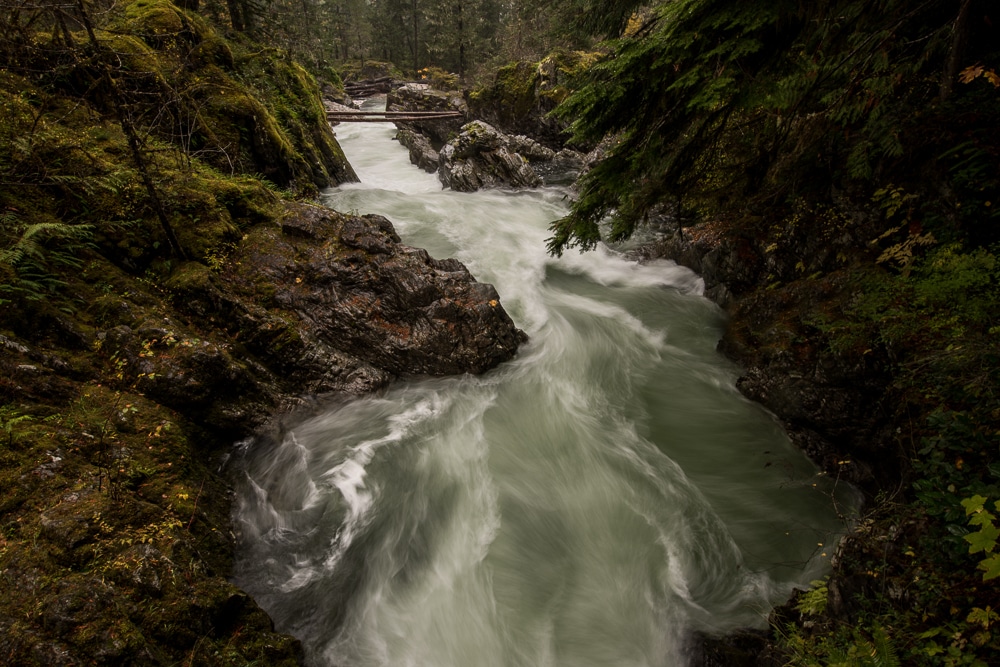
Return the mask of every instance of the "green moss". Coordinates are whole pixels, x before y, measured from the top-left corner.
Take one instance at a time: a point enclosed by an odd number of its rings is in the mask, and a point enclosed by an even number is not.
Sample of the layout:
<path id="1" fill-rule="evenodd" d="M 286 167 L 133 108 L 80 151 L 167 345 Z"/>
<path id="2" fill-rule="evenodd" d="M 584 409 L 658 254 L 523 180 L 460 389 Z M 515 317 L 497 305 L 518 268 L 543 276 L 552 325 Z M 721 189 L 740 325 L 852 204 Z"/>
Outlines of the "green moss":
<path id="1" fill-rule="evenodd" d="M 343 81 L 356 81 L 389 77 L 396 79 L 405 79 L 405 74 L 394 64 L 389 62 L 370 60 L 366 60 L 362 65 L 362 61 L 348 61 L 341 65 L 340 70 L 340 74 Z"/>
<path id="2" fill-rule="evenodd" d="M 117 664 L 133 664 L 154 657 L 157 664 L 244 665 L 255 659 L 267 664 L 295 664 L 297 649 L 293 639 L 272 633 L 267 617 L 225 579 L 205 575 L 212 570 L 225 572 L 229 566 L 228 520 L 224 486 L 197 457 L 194 442 L 175 414 L 133 393 L 113 390 L 105 383 L 78 384 L 77 393 L 57 410 L 33 408 L 29 419 L 22 419 L 13 427 L 15 446 L 0 446 L 0 508 L 5 516 L 0 541 L 0 564 L 8 584 L 0 588 L 0 608 L 18 624 L 7 628 L 6 657 L 18 664 L 31 665 L 52 646 L 73 655 L 102 657 Z M 26 407 L 0 406 L 0 422 L 25 414 Z"/>
<path id="3" fill-rule="evenodd" d="M 320 187 L 355 179 L 354 175 L 327 122 L 318 85 L 311 75 L 301 66 L 276 52 L 250 54 L 238 59 L 239 78 L 273 112 L 276 125 L 291 144 L 293 154 L 288 166 L 294 174 L 293 180 L 297 188 Z M 279 185 L 287 185 L 276 180 Z"/>
<path id="4" fill-rule="evenodd" d="M 124 15 L 126 22 L 126 27 L 139 34 L 149 33 L 158 34 L 178 33 L 184 29 L 184 20 L 179 10 L 169 0 L 136 0 L 124 4 Z"/>
<path id="5" fill-rule="evenodd" d="M 136 0 L 113 7 L 99 39 L 120 57 L 113 71 L 140 126 L 143 163 L 190 262 L 173 258 L 109 98 L 93 82 L 93 60 L 34 62 L 30 78 L 0 70 L 0 170 L 18 177 L 0 189 L 0 252 L 8 249 L 26 224 L 89 225 L 94 241 L 78 248 L 79 269 L 52 265 L 50 277 L 61 285 L 36 302 L 17 301 L 0 307 L 2 334 L 33 349 L 33 358 L 6 349 L 0 366 L 0 525 L 0 616 L 15 620 L 5 630 L 4 658 L 28 666 L 59 652 L 120 664 L 296 664 L 295 640 L 271 632 L 266 616 L 223 579 L 230 566 L 229 507 L 224 483 L 214 475 L 209 451 L 215 441 L 187 419 L 139 394 L 153 385 L 137 371 L 140 360 L 167 360 L 176 350 L 155 338 L 166 328 L 191 345 L 221 345 L 211 330 L 191 331 L 171 305 L 175 296 L 212 290 L 214 272 L 249 228 L 274 221 L 280 201 L 270 182 L 308 194 L 349 169 L 327 124 L 313 77 L 279 53 L 241 39 L 234 45 L 197 16 L 162 0 Z M 297 345 L 294 330 L 279 331 L 278 345 Z M 9 265 L 0 265 L 0 281 L 16 277 Z M 23 361 L 31 373 L 10 370 Z"/>
<path id="6" fill-rule="evenodd" d="M 151 46 L 158 49 L 176 48 L 199 43 L 214 36 L 214 31 L 202 17 L 192 12 L 184 11 L 168 0 L 134 0 L 125 4 L 121 19 L 115 23 L 112 32 L 133 34 L 142 38 Z"/>
<path id="7" fill-rule="evenodd" d="M 213 34 L 205 38 L 191 50 L 190 57 L 194 66 L 199 69 L 214 65 L 230 71 L 234 66 L 234 59 L 233 54 L 227 42 L 218 36 Z"/>
<path id="8" fill-rule="evenodd" d="M 497 69 L 492 84 L 474 91 L 470 96 L 470 100 L 477 109 L 488 109 L 503 123 L 514 124 L 534 112 L 546 113 L 567 97 L 572 90 L 574 80 L 595 62 L 600 54 L 593 52 L 557 50 L 538 62 L 516 62 Z"/>
<path id="9" fill-rule="evenodd" d="M 217 201 L 228 210 L 234 223 L 242 229 L 272 220 L 280 213 L 279 197 L 260 180 L 247 177 L 237 177 L 235 178 L 220 178 L 212 181 L 210 185 Z"/>
<path id="10" fill-rule="evenodd" d="M 182 246 L 190 258 L 207 262 L 209 257 L 217 258 L 221 249 L 232 246 L 241 236 L 240 230 L 234 223 L 227 207 L 220 203 L 215 194 L 221 179 L 207 177 L 201 172 L 178 174 L 176 179 L 166 184 L 161 201 L 169 212 L 171 224 Z"/>
<path id="11" fill-rule="evenodd" d="M 208 266 L 195 262 L 185 262 L 173 270 L 165 284 L 166 288 L 172 292 L 182 295 L 186 293 L 203 291 L 211 287 L 211 271 Z"/>
<path id="12" fill-rule="evenodd" d="M 540 78 L 537 66 L 524 62 L 512 64 L 499 69 L 496 74 L 491 96 L 493 102 L 508 112 L 512 118 L 516 119 L 527 115 L 535 104 L 535 91 Z"/>

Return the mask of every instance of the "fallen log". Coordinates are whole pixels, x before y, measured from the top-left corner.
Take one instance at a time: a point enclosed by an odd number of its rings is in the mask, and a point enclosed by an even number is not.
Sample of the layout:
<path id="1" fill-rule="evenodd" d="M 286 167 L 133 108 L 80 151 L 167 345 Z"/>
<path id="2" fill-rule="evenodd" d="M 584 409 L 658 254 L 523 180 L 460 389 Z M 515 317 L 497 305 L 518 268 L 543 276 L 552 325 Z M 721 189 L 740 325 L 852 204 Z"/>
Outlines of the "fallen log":
<path id="1" fill-rule="evenodd" d="M 456 111 L 452 112 L 440 111 L 442 112 L 396 111 L 377 112 L 367 111 L 329 111 L 326 117 L 332 122 L 416 122 L 420 121 L 462 118 L 464 114 Z"/>

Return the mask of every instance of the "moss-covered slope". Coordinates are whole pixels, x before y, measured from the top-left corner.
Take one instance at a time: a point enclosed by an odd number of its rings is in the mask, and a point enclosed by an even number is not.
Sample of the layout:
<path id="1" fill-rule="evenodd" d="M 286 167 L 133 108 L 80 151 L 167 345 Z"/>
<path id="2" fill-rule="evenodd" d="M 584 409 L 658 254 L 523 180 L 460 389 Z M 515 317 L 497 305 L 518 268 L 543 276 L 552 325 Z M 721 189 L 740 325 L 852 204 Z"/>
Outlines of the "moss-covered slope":
<path id="1" fill-rule="evenodd" d="M 248 597 L 227 582 L 233 545 L 228 488 L 219 464 L 226 449 L 293 397 L 294 388 L 283 382 L 310 370 L 281 366 L 305 358 L 331 376 L 354 361 L 334 350 L 320 356 L 315 340 L 303 340 L 294 315 L 266 309 L 276 286 L 262 283 L 227 301 L 242 317 L 236 325 L 218 308 L 197 309 L 191 294 L 203 294 L 241 248 L 261 251 L 262 228 L 281 236 L 279 221 L 295 205 L 286 200 L 355 178 L 326 121 L 317 86 L 310 75 L 286 55 L 237 35 L 229 38 L 202 17 L 164 0 L 134 0 L 97 13 L 90 4 L 37 10 L 0 37 L 0 655 L 5 664 L 292 665 L 301 659 L 296 640 L 272 632 L 270 621 Z M 352 376 L 322 389 L 344 388 L 352 380 L 359 390 L 386 383 L 393 374 L 372 368 Z M 355 250 L 353 261 L 364 270 L 368 256 Z"/>
<path id="2" fill-rule="evenodd" d="M 557 51 L 538 62 L 515 62 L 498 69 L 489 85 L 485 85 L 470 93 L 468 105 L 471 117 L 484 120 L 507 133 L 526 135 L 555 150 L 563 147 L 569 138 L 567 122 L 549 116 L 550 112 L 569 95 L 574 79 L 596 60 L 598 53 Z"/>

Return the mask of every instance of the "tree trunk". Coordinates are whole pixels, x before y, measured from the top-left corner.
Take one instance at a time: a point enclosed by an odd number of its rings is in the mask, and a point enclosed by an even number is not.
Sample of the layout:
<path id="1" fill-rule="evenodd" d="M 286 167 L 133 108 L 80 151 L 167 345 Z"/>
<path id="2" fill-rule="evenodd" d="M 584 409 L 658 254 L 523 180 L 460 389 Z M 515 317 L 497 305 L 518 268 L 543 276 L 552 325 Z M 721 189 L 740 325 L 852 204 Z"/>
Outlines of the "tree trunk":
<path id="1" fill-rule="evenodd" d="M 464 82 L 465 76 L 465 41 L 463 17 L 463 0 L 458 0 L 457 5 L 457 12 L 458 22 L 457 22 L 459 46 L 459 62 L 458 73 L 460 82 Z"/>
<path id="2" fill-rule="evenodd" d="M 939 96 L 941 101 L 946 100 L 953 92 L 955 82 L 958 76 L 962 62 L 968 37 L 972 0 L 962 0 L 958 15 L 954 23 L 952 41 L 942 78 Z"/>
<path id="3" fill-rule="evenodd" d="M 230 19 L 233 29 L 239 32 L 245 32 L 246 28 L 246 24 L 243 18 L 242 8 L 238 0 L 226 0 L 227 7 L 230 15 Z"/>
<path id="4" fill-rule="evenodd" d="M 412 36 L 413 40 L 412 49 L 412 57 L 414 77 L 417 77 L 418 65 L 418 54 L 419 50 L 418 41 L 418 9 L 417 0 L 412 0 Z"/>

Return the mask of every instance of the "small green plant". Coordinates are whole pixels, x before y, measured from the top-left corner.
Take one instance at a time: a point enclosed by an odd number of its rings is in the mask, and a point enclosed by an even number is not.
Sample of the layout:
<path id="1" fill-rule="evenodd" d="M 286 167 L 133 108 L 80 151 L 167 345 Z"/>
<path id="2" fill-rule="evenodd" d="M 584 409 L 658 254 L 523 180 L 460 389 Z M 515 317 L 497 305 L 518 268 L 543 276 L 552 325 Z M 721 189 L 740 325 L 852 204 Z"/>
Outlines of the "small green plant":
<path id="1" fill-rule="evenodd" d="M 977 530 L 964 535 L 964 539 L 969 543 L 969 554 L 982 554 L 986 556 L 977 564 L 977 569 L 983 570 L 983 580 L 985 581 L 1000 577 L 1000 552 L 996 551 L 1000 538 L 1000 528 L 997 524 L 997 517 L 985 507 L 988 499 L 978 494 L 960 501 L 968 517 L 968 524 Z M 996 511 L 1000 512 L 1000 501 L 994 501 L 993 506 Z"/>
<path id="2" fill-rule="evenodd" d="M 2 295 L 20 296 L 29 300 L 41 300 L 64 284 L 55 274 L 56 269 L 80 269 L 83 265 L 81 252 L 92 247 L 93 229 L 91 225 L 71 225 L 60 222 L 40 222 L 26 225 L 14 212 L 8 211 L 0 215 L 0 232 L 12 239 L 0 250 L 0 276 L 7 276 L 0 284 L 0 304 L 8 302 Z"/>
<path id="3" fill-rule="evenodd" d="M 8 446 L 13 446 L 15 439 L 15 433 L 18 426 L 34 419 L 31 415 L 21 414 L 15 407 L 7 405 L 0 409 L 0 427 L 7 435 Z"/>
<path id="4" fill-rule="evenodd" d="M 843 627 L 829 634 L 811 635 L 803 635 L 794 627 L 787 628 L 788 632 L 778 632 L 784 649 L 789 652 L 787 664 L 814 667 L 897 667 L 901 664 L 895 644 L 884 628 L 875 625 L 868 634 L 858 629 L 848 629 Z"/>
<path id="5" fill-rule="evenodd" d="M 828 595 L 827 578 L 820 580 L 815 580 L 810 583 L 811 588 L 800 595 L 796 603 L 795 608 L 799 613 L 809 616 L 819 616 L 825 613 L 827 607 Z"/>
<path id="6" fill-rule="evenodd" d="M 900 663 L 896 649 L 892 640 L 883 628 L 875 627 L 870 638 L 857 635 L 853 644 L 845 651 L 831 653 L 827 664 L 831 667 L 898 667 Z"/>

